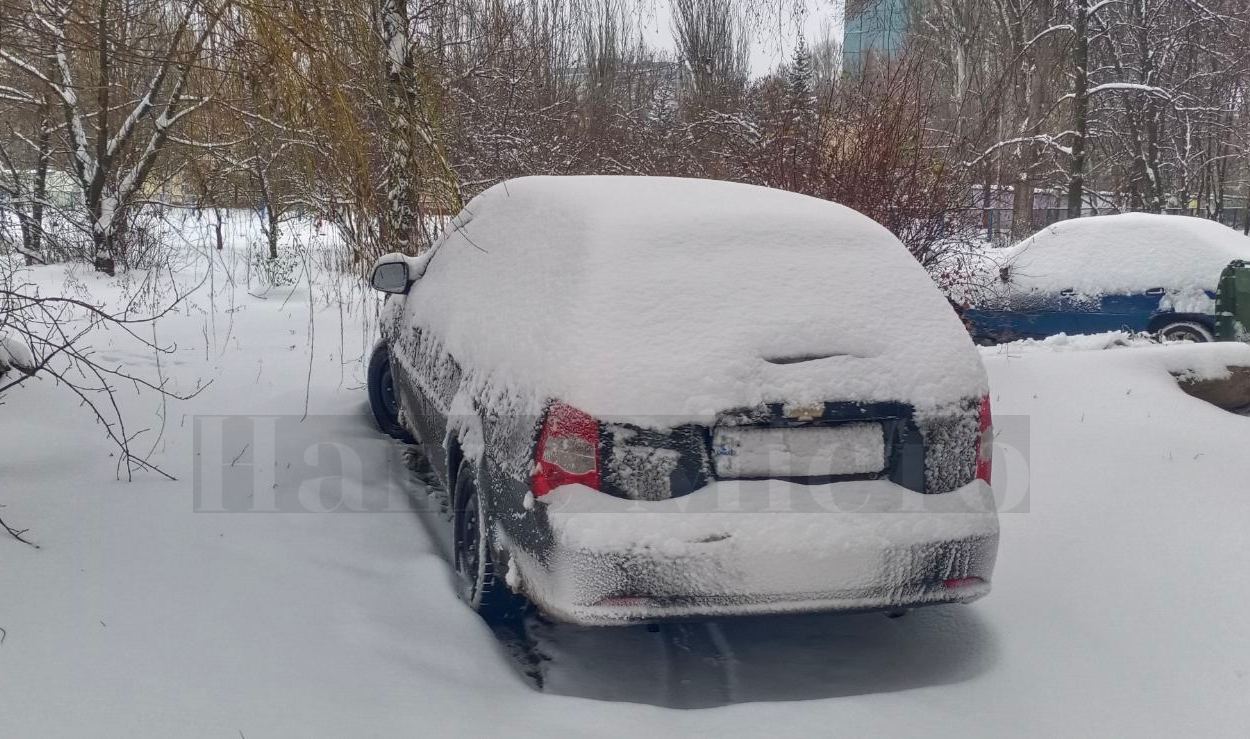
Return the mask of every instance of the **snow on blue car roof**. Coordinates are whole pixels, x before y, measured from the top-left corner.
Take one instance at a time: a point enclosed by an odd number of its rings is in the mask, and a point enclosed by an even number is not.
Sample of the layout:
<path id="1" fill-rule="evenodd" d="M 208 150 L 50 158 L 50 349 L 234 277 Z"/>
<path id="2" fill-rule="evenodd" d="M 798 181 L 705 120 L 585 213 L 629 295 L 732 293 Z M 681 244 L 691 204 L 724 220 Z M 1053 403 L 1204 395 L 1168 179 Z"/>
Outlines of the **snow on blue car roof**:
<path id="1" fill-rule="evenodd" d="M 1010 265 L 1011 282 L 1014 289 L 1053 292 L 1068 290 L 1087 295 L 1136 293 L 1160 287 L 1173 291 L 1215 291 L 1222 270 L 1234 259 L 1250 259 L 1250 238 L 1215 221 L 1187 216 L 1130 213 L 1068 220 L 1049 227 L 998 255 L 1000 264 Z"/>

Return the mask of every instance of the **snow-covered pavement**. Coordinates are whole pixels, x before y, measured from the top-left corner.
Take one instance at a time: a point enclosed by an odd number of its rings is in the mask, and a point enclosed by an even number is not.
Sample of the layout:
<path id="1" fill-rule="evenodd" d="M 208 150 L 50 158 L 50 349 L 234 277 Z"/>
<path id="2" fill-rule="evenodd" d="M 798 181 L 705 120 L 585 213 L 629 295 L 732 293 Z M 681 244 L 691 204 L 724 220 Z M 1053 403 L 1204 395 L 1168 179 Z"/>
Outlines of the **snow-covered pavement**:
<path id="1" fill-rule="evenodd" d="M 1002 538 L 993 594 L 972 606 L 934 607 L 893 621 L 878 615 L 794 617 L 617 630 L 578 629 L 534 623 L 522 634 L 494 633 L 458 602 L 437 535 L 439 512 L 391 503 L 415 495 L 419 508 L 436 509 L 397 444 L 376 433 L 367 414 L 359 360 L 374 332 L 358 291 L 310 300 L 308 287 L 256 297 L 216 276 L 217 298 L 200 297 L 158 326 L 160 338 L 179 344 L 160 371 L 191 387 L 198 377 L 214 383 L 193 400 L 166 403 L 165 434 L 153 457 L 180 479 L 116 482 L 110 449 L 76 401 L 47 382 L 30 383 L 5 396 L 0 423 L 0 517 L 29 531 L 40 550 L 0 537 L 0 736 L 146 737 L 479 736 L 492 731 L 517 736 L 827 735 L 831 734 L 1241 736 L 1250 721 L 1250 576 L 1249 421 L 1182 394 L 1168 372 L 1250 361 L 1244 346 L 1010 347 L 985 351 L 1000 430 L 995 473 L 1003 495 Z M 204 426 L 208 415 L 283 416 L 277 457 L 295 468 L 334 458 L 348 449 L 360 461 L 370 513 L 195 512 L 236 503 L 195 496 L 195 483 L 212 465 L 248 469 L 252 426 Z M 275 478 L 273 505 L 281 510 L 318 500 L 294 473 Z M 159 399 L 129 393 L 125 409 L 155 426 Z M 152 361 L 120 343 L 99 348 L 134 366 Z M 36 277 L 49 287 L 64 281 L 62 268 L 42 268 Z M 117 290 L 91 275 L 78 275 L 93 295 Z M 210 431 L 223 442 L 217 451 L 203 445 Z"/>

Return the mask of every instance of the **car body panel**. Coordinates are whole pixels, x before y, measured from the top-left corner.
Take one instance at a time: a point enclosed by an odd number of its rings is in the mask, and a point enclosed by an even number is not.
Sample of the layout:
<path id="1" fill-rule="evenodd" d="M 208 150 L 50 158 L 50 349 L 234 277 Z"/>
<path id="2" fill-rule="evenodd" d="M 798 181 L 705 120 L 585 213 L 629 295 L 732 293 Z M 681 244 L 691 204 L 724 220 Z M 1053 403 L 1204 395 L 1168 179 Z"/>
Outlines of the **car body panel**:
<path id="1" fill-rule="evenodd" d="M 979 480 L 945 496 L 924 495 L 885 481 L 806 486 L 770 481 L 712 484 L 683 504 L 636 506 L 588 489 L 559 489 L 543 508 L 554 541 L 543 557 L 522 554 L 516 562 L 528 596 L 559 619 L 587 625 L 733 614 L 890 609 L 973 600 L 987 594 L 1000 534 L 990 487 Z"/>
<path id="2" fill-rule="evenodd" d="M 1000 343 L 1021 339 L 1040 339 L 1060 334 L 1091 334 L 1119 331 L 1135 333 L 1153 331 L 1175 322 L 1195 322 L 1213 331 L 1216 317 L 1214 313 L 1179 312 L 1165 308 L 1167 295 L 1161 290 L 1154 293 L 1105 295 L 1088 298 L 1066 294 L 1012 296 L 1001 301 L 988 301 L 983 305 L 966 309 L 961 313 L 974 337 Z M 1214 300 L 1215 293 L 1205 292 L 1206 298 Z"/>

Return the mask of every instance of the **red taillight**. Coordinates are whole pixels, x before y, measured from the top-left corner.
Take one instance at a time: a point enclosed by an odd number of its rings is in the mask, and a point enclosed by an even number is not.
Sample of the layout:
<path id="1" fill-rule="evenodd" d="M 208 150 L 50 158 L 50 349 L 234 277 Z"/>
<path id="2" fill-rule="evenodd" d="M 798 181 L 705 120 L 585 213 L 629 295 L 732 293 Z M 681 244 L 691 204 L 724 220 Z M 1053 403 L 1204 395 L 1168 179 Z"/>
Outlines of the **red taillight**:
<path id="1" fill-rule="evenodd" d="M 548 408 L 535 452 L 535 467 L 531 482 L 531 488 L 535 496 L 542 496 L 563 485 L 578 483 L 598 490 L 600 483 L 599 460 L 599 425 L 594 418 L 577 409 L 559 402 L 553 402 Z"/>
<path id="2" fill-rule="evenodd" d="M 991 403 L 989 395 L 981 397 L 979 424 L 979 433 L 976 446 L 976 478 L 990 484 L 992 471 L 992 462 L 993 436 Z"/>
<path id="3" fill-rule="evenodd" d="M 948 589 L 957 589 L 977 585 L 985 582 L 981 577 L 969 576 L 971 577 L 951 578 L 943 581 L 943 586 Z"/>

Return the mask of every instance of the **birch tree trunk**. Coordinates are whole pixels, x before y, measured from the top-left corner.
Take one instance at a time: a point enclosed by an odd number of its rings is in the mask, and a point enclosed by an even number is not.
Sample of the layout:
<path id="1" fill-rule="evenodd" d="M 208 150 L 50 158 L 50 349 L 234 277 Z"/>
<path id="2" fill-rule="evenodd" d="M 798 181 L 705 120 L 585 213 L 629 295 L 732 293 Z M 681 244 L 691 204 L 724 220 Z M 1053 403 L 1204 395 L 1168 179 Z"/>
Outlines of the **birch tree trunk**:
<path id="1" fill-rule="evenodd" d="M 1088 0 L 1075 0 L 1073 23 L 1074 32 L 1073 49 L 1073 81 L 1071 161 L 1067 197 L 1067 218 L 1080 218 L 1082 214 L 1085 183 L 1086 157 L 1086 145 L 1089 121 L 1089 96 L 1088 92 L 1089 72 Z"/>
<path id="2" fill-rule="evenodd" d="M 413 136 L 417 127 L 414 81 L 413 41 L 407 0 L 381 0 L 380 11 L 387 66 L 386 78 L 388 138 L 384 175 L 385 187 L 385 206 L 383 211 L 381 237 L 387 251 L 415 254 L 420 237 L 419 188 L 417 184 L 417 166 Z"/>

